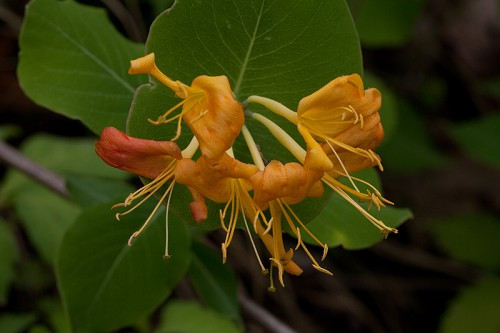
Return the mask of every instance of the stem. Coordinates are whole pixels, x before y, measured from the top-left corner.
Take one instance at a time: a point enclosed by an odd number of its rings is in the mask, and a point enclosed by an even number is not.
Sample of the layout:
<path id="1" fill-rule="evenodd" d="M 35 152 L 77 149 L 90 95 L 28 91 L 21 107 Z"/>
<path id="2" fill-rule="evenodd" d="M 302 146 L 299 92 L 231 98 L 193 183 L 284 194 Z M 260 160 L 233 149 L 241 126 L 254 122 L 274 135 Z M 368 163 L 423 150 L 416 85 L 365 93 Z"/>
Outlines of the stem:
<path id="1" fill-rule="evenodd" d="M 0 161 L 2 161 L 6 164 L 22 172 L 26 175 L 46 186 L 67 199 L 69 197 L 69 193 L 66 187 L 64 178 L 48 170 L 25 156 L 15 149 L 3 142 L 0 142 Z"/>
<path id="2" fill-rule="evenodd" d="M 256 103 L 261 105 L 265 107 L 271 111 L 285 118 L 296 125 L 297 125 L 297 113 L 289 109 L 282 104 L 274 100 L 264 97 L 254 95 L 247 98 L 247 103 Z"/>

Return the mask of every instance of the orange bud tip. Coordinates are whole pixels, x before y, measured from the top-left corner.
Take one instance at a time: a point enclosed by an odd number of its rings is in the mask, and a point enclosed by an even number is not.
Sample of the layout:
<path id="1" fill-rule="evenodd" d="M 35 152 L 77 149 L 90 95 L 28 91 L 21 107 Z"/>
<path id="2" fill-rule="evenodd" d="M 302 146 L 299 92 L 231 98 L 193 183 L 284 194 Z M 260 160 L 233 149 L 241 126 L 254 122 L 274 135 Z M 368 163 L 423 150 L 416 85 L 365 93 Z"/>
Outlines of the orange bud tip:
<path id="1" fill-rule="evenodd" d="M 155 57 L 154 53 L 151 53 L 143 57 L 130 61 L 130 67 L 128 73 L 131 74 L 149 74 L 155 66 Z"/>

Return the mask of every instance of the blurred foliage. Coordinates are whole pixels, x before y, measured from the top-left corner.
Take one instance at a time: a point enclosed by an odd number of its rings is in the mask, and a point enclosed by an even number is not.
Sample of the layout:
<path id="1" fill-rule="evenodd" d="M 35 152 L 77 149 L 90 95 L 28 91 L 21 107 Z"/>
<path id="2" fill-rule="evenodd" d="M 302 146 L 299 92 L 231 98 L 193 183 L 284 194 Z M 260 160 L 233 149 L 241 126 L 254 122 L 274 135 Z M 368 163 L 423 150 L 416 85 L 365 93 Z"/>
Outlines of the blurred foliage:
<path id="1" fill-rule="evenodd" d="M 243 332 L 235 323 L 223 315 L 213 310 L 201 306 L 195 302 L 190 302 L 172 301 L 165 309 L 160 323 L 155 333 L 217 333 L 221 332 L 234 333 Z"/>
<path id="2" fill-rule="evenodd" d="M 421 12 L 425 0 L 407 0 L 403 1 L 387 0 L 348 0 L 349 5 L 358 31 L 359 37 L 363 46 L 372 47 L 392 47 L 400 45 L 406 42 L 410 36 L 417 18 Z"/>
<path id="3" fill-rule="evenodd" d="M 494 271 L 500 271 L 500 241 L 500 220 L 495 216 L 483 214 L 463 214 L 465 215 L 452 216 L 439 220 L 434 220 L 430 225 L 430 229 L 440 247 L 451 256 L 461 261 L 475 265 Z"/>
<path id="4" fill-rule="evenodd" d="M 483 163 L 496 167 L 500 167 L 500 154 L 498 151 L 498 144 L 500 141 L 500 114 L 492 114 L 494 115 L 486 116 L 478 120 L 457 125 L 451 128 L 451 132 L 459 143 L 461 147 L 467 155 Z"/>
<path id="5" fill-rule="evenodd" d="M 500 316 L 497 315 L 500 313 L 500 279 L 496 278 L 486 278 L 476 285 L 463 289 L 459 296 L 454 300 L 445 314 L 438 333 L 467 333 L 471 332 L 492 333 L 498 332 L 500 328 Z"/>

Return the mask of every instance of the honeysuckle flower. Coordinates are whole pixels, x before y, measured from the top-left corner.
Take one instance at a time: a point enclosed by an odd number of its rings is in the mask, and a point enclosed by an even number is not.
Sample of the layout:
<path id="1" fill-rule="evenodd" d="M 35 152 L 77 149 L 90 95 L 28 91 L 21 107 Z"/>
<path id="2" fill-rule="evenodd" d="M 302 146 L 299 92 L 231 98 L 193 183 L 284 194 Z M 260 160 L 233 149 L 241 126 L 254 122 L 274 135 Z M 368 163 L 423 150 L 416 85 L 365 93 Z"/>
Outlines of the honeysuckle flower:
<path id="1" fill-rule="evenodd" d="M 283 216 L 292 231 L 297 237 L 297 243 L 295 250 L 302 247 L 311 260 L 315 269 L 331 275 L 329 271 L 321 267 L 307 248 L 301 237 L 301 229 L 309 234 L 324 250 L 322 260 L 326 257 L 328 249 L 327 245 L 322 243 L 305 225 L 290 206 L 301 201 L 307 196 L 320 197 L 323 193 L 323 188 L 320 181 L 324 172 L 319 170 L 314 156 L 307 153 L 303 166 L 297 163 L 291 163 L 283 164 L 277 161 L 272 161 L 265 166 L 255 143 L 247 128 L 244 125 L 243 130 L 244 137 L 253 159 L 260 170 L 249 179 L 252 184 L 254 195 L 253 199 L 258 208 L 262 210 L 269 208 L 271 219 L 262 221 L 267 225 L 264 235 L 272 234 L 271 244 L 265 244 L 271 254 L 272 267 L 277 267 L 280 284 L 284 287 L 283 275 L 284 271 L 294 274 L 303 272 L 292 260 L 294 249 L 285 250 L 282 235 L 282 224 Z M 270 290 L 274 289 L 272 277 Z"/>
<path id="2" fill-rule="evenodd" d="M 386 203 L 391 204 L 393 203 L 384 198 L 378 190 L 370 184 L 349 174 L 349 170 L 359 170 L 361 164 L 357 159 L 352 159 L 352 155 L 347 155 L 348 159 L 344 162 L 338 157 L 335 149 L 333 149 L 334 154 L 338 161 L 340 168 L 335 169 L 332 167 L 328 172 L 324 172 L 321 180 L 359 211 L 361 214 L 384 234 L 386 235 L 390 232 L 397 233 L 396 229 L 388 227 L 381 221 L 377 219 L 370 214 L 353 199 L 349 194 L 353 195 L 363 201 L 368 201 L 375 204 L 379 209 Z M 287 133 L 283 129 L 267 118 L 258 113 L 248 112 L 248 115 L 264 125 L 278 141 L 294 155 L 300 162 L 304 162 L 307 156 L 313 156 L 313 160 L 317 161 L 318 154 L 311 155 L 309 152 L 309 146 L 307 152 Z M 360 192 L 354 181 L 362 183 L 371 188 L 371 192 L 364 193 Z M 351 182 L 353 189 L 337 180 L 340 175 L 346 175 Z M 370 142 L 374 142 L 370 136 L 363 135 L 355 136 L 352 142 L 357 142 L 361 137 Z M 346 167 L 345 162 L 354 162 L 354 165 Z M 365 142 L 358 142 L 361 145 Z M 347 152 L 351 153 L 353 151 L 349 150 Z M 355 156 L 360 156 L 356 153 Z"/>
<path id="3" fill-rule="evenodd" d="M 166 225 L 168 234 L 168 209 L 172 192 L 175 184 L 174 176 L 179 162 L 184 157 L 189 157 L 193 156 L 198 146 L 197 140 L 193 140 L 185 150 L 181 151 L 176 143 L 167 141 L 156 141 L 131 137 L 113 127 L 107 127 L 102 132 L 99 140 L 95 146 L 97 155 L 109 165 L 153 180 L 127 197 L 123 203 L 120 203 L 112 207 L 127 207 L 140 198 L 143 198 L 131 208 L 124 212 L 115 214 L 118 221 L 121 216 L 129 214 L 170 182 L 157 204 L 141 228 L 130 237 L 129 244 L 142 232 L 151 220 L 162 203 L 168 196 Z M 206 208 L 202 197 L 197 194 L 196 190 L 192 190 L 195 207 L 191 209 L 196 220 L 206 219 Z M 168 238 L 167 236 L 165 256 L 168 259 Z"/>
<path id="4" fill-rule="evenodd" d="M 182 120 L 186 123 L 198 140 L 202 154 L 211 159 L 219 159 L 232 145 L 235 139 L 239 134 L 244 121 L 244 116 L 241 104 L 235 100 L 226 76 L 210 76 L 202 75 L 195 78 L 190 86 L 178 81 L 174 81 L 161 72 L 156 65 L 154 53 L 131 61 L 129 74 L 149 74 L 173 91 L 182 101 L 154 120 L 149 121 L 157 126 L 177 119 L 177 134 L 171 141 L 175 141 L 180 135 Z M 168 117 L 182 105 L 182 110 L 178 115 Z"/>
<path id="5" fill-rule="evenodd" d="M 305 97 L 300 101 L 296 112 L 273 100 L 258 96 L 251 96 L 246 100 L 250 103 L 259 103 L 297 125 L 298 130 L 303 137 L 308 147 L 317 160 L 322 162 L 325 169 L 333 168 L 332 160 L 328 158 L 319 143 L 327 143 L 333 151 L 337 149 L 350 152 L 365 158 L 382 169 L 379 157 L 369 148 L 363 148 L 359 145 L 349 145 L 345 138 L 345 132 L 362 130 L 366 122 L 366 118 L 378 113 L 381 103 L 381 93 L 375 88 L 365 89 L 361 78 L 357 73 L 352 75 L 338 77 L 314 93 Z M 384 134 L 381 126 L 378 134 Z M 335 158 L 333 163 L 339 162 Z"/>

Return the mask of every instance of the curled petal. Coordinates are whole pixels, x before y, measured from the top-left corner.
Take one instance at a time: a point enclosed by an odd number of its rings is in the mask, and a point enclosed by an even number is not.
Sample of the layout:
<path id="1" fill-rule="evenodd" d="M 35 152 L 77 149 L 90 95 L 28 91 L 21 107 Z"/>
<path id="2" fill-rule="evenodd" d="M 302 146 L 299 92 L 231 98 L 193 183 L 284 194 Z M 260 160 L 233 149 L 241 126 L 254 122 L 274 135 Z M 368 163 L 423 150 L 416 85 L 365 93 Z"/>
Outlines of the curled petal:
<path id="1" fill-rule="evenodd" d="M 219 159 L 232 145 L 235 139 L 239 134 L 244 122 L 244 116 L 242 106 L 239 102 L 235 100 L 226 76 L 211 77 L 202 75 L 193 80 L 191 87 L 196 90 L 204 93 L 204 98 L 192 102 L 188 102 L 182 107 L 186 111 L 184 117 L 185 122 L 196 136 L 199 142 L 202 153 L 210 159 Z"/>
<path id="2" fill-rule="evenodd" d="M 187 185 L 195 189 L 206 197 L 213 201 L 220 203 L 226 202 L 231 196 L 231 181 L 236 178 L 247 178 L 254 174 L 258 171 L 257 167 L 253 165 L 243 163 L 235 159 L 224 153 L 220 159 L 216 160 L 211 159 L 203 155 L 195 162 L 189 159 L 182 159 L 177 166 L 175 176 L 177 182 Z"/>
<path id="3" fill-rule="evenodd" d="M 264 170 L 258 172 L 250 178 L 254 189 L 254 201 L 260 207 L 265 207 L 269 201 L 279 198 L 283 198 L 289 203 L 297 203 L 303 200 L 307 196 L 313 196 L 318 197 L 323 194 L 323 189 L 320 180 L 323 175 L 323 171 L 313 171 L 297 163 L 292 163 L 282 164 L 281 162 L 273 160 L 266 166 Z"/>
<path id="4" fill-rule="evenodd" d="M 162 173 L 172 160 L 182 158 L 181 152 L 177 144 L 169 141 L 156 141 L 131 137 L 117 129 L 112 127 L 107 127 L 102 131 L 100 139 L 95 145 L 96 151 L 99 157 L 105 162 L 111 166 L 120 169 L 148 178 L 155 178 Z"/>
<path id="5" fill-rule="evenodd" d="M 350 127 L 354 124 L 358 124 L 362 125 L 363 117 L 367 117 L 378 111 L 381 105 L 381 94 L 377 89 L 373 88 L 364 90 L 362 79 L 357 73 L 352 75 L 339 77 L 329 83 L 317 91 L 301 100 L 297 111 L 298 121 L 310 130 L 313 135 L 322 135 L 330 137 L 334 137 Z"/>

